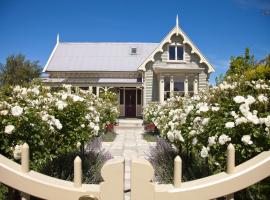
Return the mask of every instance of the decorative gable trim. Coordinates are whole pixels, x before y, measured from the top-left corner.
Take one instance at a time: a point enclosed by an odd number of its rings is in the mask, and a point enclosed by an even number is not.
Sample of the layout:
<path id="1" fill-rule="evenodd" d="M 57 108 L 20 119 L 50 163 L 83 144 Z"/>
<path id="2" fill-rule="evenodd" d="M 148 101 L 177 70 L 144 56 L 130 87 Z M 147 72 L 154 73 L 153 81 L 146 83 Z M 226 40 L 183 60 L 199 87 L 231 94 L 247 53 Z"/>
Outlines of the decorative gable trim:
<path id="1" fill-rule="evenodd" d="M 47 62 L 42 72 L 46 72 L 49 64 L 57 48 L 59 44 L 59 34 L 57 34 L 57 37 L 56 44 Z"/>
<path id="2" fill-rule="evenodd" d="M 208 69 L 208 73 L 214 72 L 215 70 L 214 66 L 208 61 L 200 51 L 198 48 L 191 40 L 183 30 L 179 27 L 178 23 L 176 23 L 176 25 L 168 34 L 160 43 L 159 45 L 147 58 L 138 68 L 138 70 L 143 71 L 147 70 L 145 68 L 145 67 L 147 63 L 156 61 L 155 60 L 154 57 L 158 52 L 163 52 L 163 48 L 167 43 L 171 43 L 172 41 L 171 39 L 173 35 L 177 35 L 176 36 L 180 35 L 183 39 L 183 44 L 188 44 L 191 48 L 192 49 L 190 53 L 195 54 L 199 57 L 201 65 L 203 63 L 207 65 Z"/>

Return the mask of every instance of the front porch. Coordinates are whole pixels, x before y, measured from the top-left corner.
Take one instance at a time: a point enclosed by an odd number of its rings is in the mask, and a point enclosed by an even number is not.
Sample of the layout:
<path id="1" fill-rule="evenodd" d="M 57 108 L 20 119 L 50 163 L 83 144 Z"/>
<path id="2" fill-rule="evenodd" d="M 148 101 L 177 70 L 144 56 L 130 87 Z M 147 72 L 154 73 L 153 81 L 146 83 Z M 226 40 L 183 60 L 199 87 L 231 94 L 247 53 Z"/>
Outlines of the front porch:
<path id="1" fill-rule="evenodd" d="M 195 74 L 181 75 L 183 74 L 174 75 L 170 75 L 160 74 L 159 77 L 159 99 L 160 103 L 165 102 L 163 101 L 175 95 L 180 96 L 190 96 L 197 95 L 198 93 L 198 76 Z"/>
<path id="2" fill-rule="evenodd" d="M 141 78 L 82 78 L 77 78 L 68 77 L 64 78 L 48 78 L 43 80 L 46 84 L 55 87 L 59 87 L 64 84 L 68 84 L 72 85 L 75 92 L 77 87 L 84 90 L 88 90 L 92 93 L 98 96 L 102 93 L 107 91 L 111 91 L 116 93 L 118 97 L 118 108 L 120 113 L 120 117 L 134 118 L 142 116 L 143 98 L 143 91 L 142 82 Z"/>
<path id="3" fill-rule="evenodd" d="M 94 94 L 98 96 L 103 92 L 110 91 L 115 92 L 118 96 L 118 109 L 120 113 L 120 117 L 132 118 L 141 117 L 142 115 L 142 104 L 143 100 L 142 93 L 142 87 L 110 87 L 106 86 L 104 87 L 98 86 L 92 87 L 94 86 L 89 86 L 89 90 Z"/>

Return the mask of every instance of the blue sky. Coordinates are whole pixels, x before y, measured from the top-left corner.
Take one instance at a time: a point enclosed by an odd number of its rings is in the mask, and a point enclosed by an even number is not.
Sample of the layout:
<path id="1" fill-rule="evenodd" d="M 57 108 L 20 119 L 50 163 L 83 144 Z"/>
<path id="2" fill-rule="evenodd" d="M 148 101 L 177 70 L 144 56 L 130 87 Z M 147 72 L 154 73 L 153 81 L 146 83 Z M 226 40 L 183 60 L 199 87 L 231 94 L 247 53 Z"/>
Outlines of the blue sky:
<path id="1" fill-rule="evenodd" d="M 226 72 L 229 62 L 231 56 L 235 56 L 243 54 L 245 48 L 249 47 L 257 59 L 261 59 L 270 53 L 270 0 L 171 0 L 167 1 L 153 0 L 122 0 L 107 1 L 97 0 L 48 0 L 44 1 L 32 0 L 0 0 L 0 62 L 4 63 L 5 59 L 8 55 L 22 53 L 32 60 L 39 60 L 41 65 L 44 66 L 55 44 L 57 33 L 60 33 L 60 41 L 90 41 L 111 41 L 116 42 L 120 41 L 129 42 L 160 42 L 165 35 L 172 29 L 175 24 L 175 17 L 178 12 L 180 25 L 211 63 L 216 67 L 216 71 L 211 77 L 211 82 L 213 82 L 216 75 Z"/>

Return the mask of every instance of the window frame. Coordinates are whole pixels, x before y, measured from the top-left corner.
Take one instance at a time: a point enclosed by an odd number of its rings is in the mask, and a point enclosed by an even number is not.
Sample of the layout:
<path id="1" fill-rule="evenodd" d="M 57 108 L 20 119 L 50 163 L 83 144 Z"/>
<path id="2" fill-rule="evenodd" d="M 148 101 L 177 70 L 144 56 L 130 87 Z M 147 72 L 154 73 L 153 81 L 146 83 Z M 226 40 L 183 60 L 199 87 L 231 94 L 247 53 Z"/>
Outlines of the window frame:
<path id="1" fill-rule="evenodd" d="M 185 45 L 177 43 L 171 43 L 173 44 L 169 44 L 168 47 L 168 58 L 167 56 L 168 62 L 176 62 L 178 63 L 185 62 Z M 181 60 L 176 59 L 178 58 L 177 47 L 182 47 L 183 49 L 183 59 Z M 170 57 L 170 47 L 174 47 L 175 53 L 175 59 L 171 60 Z"/>

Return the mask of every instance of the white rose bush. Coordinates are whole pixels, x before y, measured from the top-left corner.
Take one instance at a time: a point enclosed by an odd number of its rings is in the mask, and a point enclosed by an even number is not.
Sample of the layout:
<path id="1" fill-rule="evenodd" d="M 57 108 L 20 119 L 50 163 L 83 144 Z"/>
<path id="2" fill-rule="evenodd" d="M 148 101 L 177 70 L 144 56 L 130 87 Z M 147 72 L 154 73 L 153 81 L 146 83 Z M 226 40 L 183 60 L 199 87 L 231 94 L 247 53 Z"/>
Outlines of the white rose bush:
<path id="1" fill-rule="evenodd" d="M 270 105 L 269 101 L 270 95 L 270 80 L 246 81 L 240 81 L 238 82 L 224 82 L 219 85 L 209 89 L 209 91 L 200 93 L 198 96 L 190 97 L 173 97 L 164 102 L 161 106 L 156 103 L 154 107 L 152 104 L 145 108 L 144 113 L 144 120 L 153 122 L 160 132 L 160 137 L 165 138 L 180 154 L 185 152 L 187 156 L 183 162 L 189 162 L 197 156 L 200 157 L 195 159 L 205 160 L 212 173 L 219 172 L 225 170 L 226 164 L 226 150 L 229 143 L 234 144 L 236 151 L 236 164 L 239 164 L 255 156 L 261 152 L 266 151 L 270 149 Z"/>
<path id="2" fill-rule="evenodd" d="M 106 127 L 106 123 L 114 123 L 116 119 L 112 117 L 108 118 L 105 114 L 105 110 L 110 109 L 113 116 L 117 118 L 118 111 L 115 106 L 109 105 L 101 98 L 89 93 L 89 91 L 80 90 L 75 93 L 71 93 L 71 86 L 66 85 L 59 89 L 54 89 L 34 83 L 26 87 L 19 86 L 11 87 L 4 89 L 0 92 L 0 140 L 1 146 L 0 150 L 3 155 L 16 159 L 20 159 L 20 152 L 21 146 L 25 141 L 29 144 L 31 156 L 31 165 L 32 169 L 39 169 L 43 164 L 59 155 L 75 150 L 78 143 L 84 144 L 103 133 Z"/>

